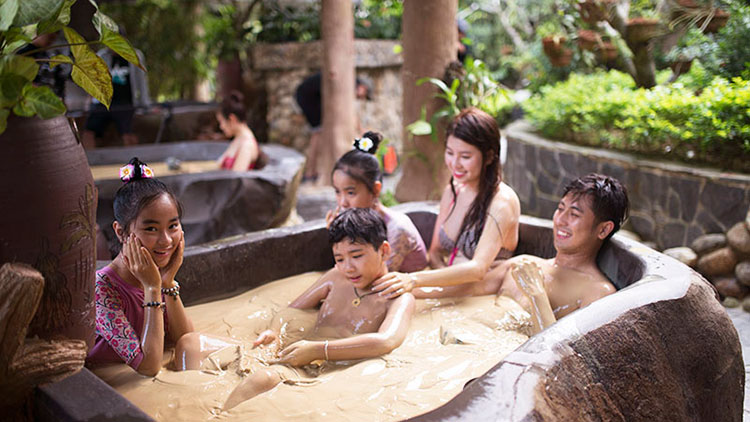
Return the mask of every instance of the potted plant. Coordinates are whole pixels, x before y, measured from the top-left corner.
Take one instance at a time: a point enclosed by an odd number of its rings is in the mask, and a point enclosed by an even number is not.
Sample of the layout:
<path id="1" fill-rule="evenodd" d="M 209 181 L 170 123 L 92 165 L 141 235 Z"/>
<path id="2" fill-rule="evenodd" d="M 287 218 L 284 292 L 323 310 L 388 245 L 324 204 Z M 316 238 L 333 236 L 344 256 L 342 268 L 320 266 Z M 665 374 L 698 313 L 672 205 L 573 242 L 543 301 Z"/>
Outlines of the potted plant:
<path id="1" fill-rule="evenodd" d="M 648 9 L 639 12 L 636 16 L 629 19 L 626 24 L 626 37 L 629 43 L 635 43 L 646 42 L 667 32 L 661 23 L 659 14 L 653 9 Z"/>
<path id="2" fill-rule="evenodd" d="M 135 50 L 119 34 L 113 21 L 101 13 L 93 0 L 88 0 L 95 10 L 91 20 L 99 34 L 98 41 L 87 41 L 69 26 L 72 6 L 76 0 L 1 0 L 0 7 L 0 195 L 0 264 L 15 261 L 30 264 L 41 272 L 45 280 L 45 287 L 39 308 L 31 324 L 29 334 L 47 338 L 61 336 L 93 342 L 94 311 L 93 292 L 95 262 L 96 214 L 96 191 L 84 152 L 64 114 L 66 105 L 47 87 L 34 85 L 34 80 L 43 62 L 53 67 L 63 64 L 71 65 L 73 81 L 108 107 L 112 94 L 111 77 L 107 66 L 89 46 L 94 43 L 104 44 L 126 59 L 140 66 Z M 31 56 L 37 50 L 21 49 L 30 44 L 36 36 L 62 31 L 72 56 L 60 55 L 36 59 Z"/>

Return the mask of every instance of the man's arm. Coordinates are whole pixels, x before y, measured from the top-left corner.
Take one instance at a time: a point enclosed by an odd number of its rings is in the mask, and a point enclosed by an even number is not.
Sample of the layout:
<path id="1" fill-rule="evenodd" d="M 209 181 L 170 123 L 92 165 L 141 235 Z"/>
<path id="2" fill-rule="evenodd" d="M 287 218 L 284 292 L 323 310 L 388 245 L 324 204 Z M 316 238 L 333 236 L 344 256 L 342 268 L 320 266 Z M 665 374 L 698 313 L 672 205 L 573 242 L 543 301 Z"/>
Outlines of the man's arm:
<path id="1" fill-rule="evenodd" d="M 388 353 L 401 345 L 406 336 L 415 307 L 415 298 L 410 294 L 405 294 L 395 299 L 391 305 L 386 316 L 377 333 L 362 334 L 342 339 L 330 341 L 301 341 L 293 344 L 281 351 L 279 363 L 285 363 L 297 366 L 303 365 L 316 360 L 344 360 L 370 358 L 380 356 Z"/>

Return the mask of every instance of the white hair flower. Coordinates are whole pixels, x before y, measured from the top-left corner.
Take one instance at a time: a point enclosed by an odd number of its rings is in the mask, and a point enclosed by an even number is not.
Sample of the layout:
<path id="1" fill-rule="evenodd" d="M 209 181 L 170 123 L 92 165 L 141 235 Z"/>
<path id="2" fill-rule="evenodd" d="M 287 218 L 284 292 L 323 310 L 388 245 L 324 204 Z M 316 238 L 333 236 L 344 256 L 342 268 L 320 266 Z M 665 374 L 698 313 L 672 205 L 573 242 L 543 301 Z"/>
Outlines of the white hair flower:
<path id="1" fill-rule="evenodd" d="M 358 149 L 365 152 L 369 152 L 369 150 L 373 147 L 374 143 L 370 138 L 366 137 L 363 137 L 359 139 L 358 145 Z"/>

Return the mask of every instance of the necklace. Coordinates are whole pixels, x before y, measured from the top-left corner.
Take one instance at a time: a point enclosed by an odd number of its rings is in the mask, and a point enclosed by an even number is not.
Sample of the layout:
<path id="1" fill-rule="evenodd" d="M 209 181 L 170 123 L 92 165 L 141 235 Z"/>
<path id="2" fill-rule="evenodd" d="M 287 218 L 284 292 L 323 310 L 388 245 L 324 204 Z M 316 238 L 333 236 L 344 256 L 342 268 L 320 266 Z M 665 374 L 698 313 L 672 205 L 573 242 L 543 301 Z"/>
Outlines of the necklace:
<path id="1" fill-rule="evenodd" d="M 373 291 L 360 295 L 356 287 L 353 287 L 355 294 L 357 297 L 356 298 L 352 300 L 352 304 L 354 307 L 358 307 L 361 303 L 361 299 L 369 295 L 375 294 L 377 292 Z"/>

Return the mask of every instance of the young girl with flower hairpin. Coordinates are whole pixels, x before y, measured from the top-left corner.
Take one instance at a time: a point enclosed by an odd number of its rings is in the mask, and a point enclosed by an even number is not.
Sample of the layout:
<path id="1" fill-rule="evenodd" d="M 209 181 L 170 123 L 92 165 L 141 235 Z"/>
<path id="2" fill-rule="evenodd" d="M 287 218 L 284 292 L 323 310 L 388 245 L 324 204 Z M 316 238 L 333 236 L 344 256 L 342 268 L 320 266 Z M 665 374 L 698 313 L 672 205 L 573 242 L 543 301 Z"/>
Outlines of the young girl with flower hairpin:
<path id="1" fill-rule="evenodd" d="M 411 220 L 403 213 L 389 209 L 380 202 L 379 197 L 382 190 L 382 173 L 377 159 L 374 155 L 383 137 L 380 133 L 370 131 L 354 141 L 354 148 L 339 158 L 332 171 L 332 182 L 336 193 L 337 205 L 336 209 L 328 212 L 326 218 L 327 226 L 342 211 L 349 208 L 372 208 L 382 217 L 386 224 L 388 241 L 391 246 L 391 253 L 387 261 L 387 265 L 390 271 L 410 272 L 419 270 L 427 266 L 427 254 L 425 245 L 418 231 Z"/>
<path id="2" fill-rule="evenodd" d="M 96 340 L 86 360 L 90 363 L 125 362 L 142 375 L 155 376 L 162 367 L 165 338 L 175 344 L 174 368 L 178 370 L 199 369 L 202 359 L 210 353 L 231 344 L 196 333 L 180 298 L 180 285 L 174 278 L 183 261 L 184 235 L 180 221 L 183 208 L 165 184 L 153 178 L 152 170 L 134 157 L 129 164 L 120 169 L 120 176 L 125 184 L 117 191 L 114 201 L 114 231 L 122 247 L 113 261 L 96 273 L 95 295 L 96 315 Z"/>

